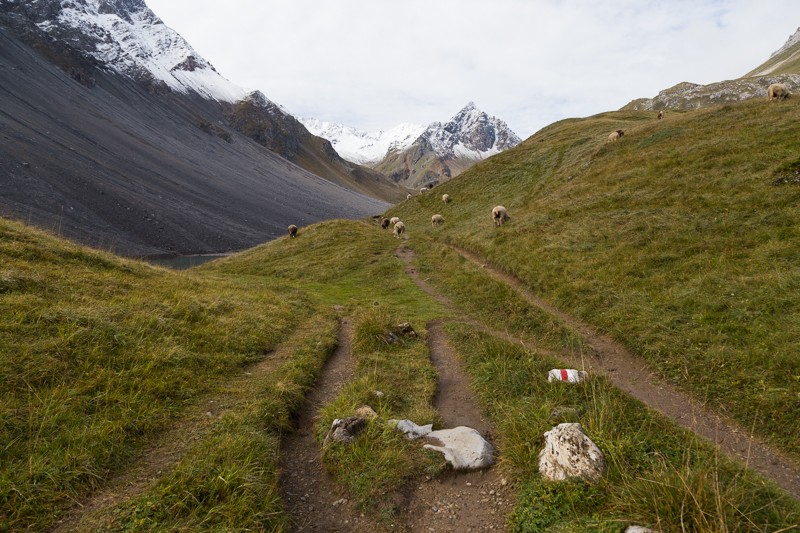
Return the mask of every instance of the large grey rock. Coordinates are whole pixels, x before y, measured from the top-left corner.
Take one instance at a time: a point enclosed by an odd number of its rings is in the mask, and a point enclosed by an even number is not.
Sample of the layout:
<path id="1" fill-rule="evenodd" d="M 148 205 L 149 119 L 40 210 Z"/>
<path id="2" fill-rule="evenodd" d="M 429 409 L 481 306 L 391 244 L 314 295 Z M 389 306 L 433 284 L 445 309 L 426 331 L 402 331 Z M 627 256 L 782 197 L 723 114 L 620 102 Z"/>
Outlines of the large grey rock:
<path id="1" fill-rule="evenodd" d="M 545 445 L 539 455 L 539 471 L 546 478 L 552 480 L 564 480 L 570 478 L 578 478 L 593 482 L 597 482 L 606 472 L 606 461 L 603 453 L 597 446 L 585 433 L 580 423 L 562 423 L 545 433 Z"/>
<path id="2" fill-rule="evenodd" d="M 454 428 L 434 431 L 427 434 L 424 438 L 430 443 L 423 446 L 424 448 L 442 453 L 447 461 L 456 470 L 474 470 L 490 467 L 495 461 L 495 451 L 492 445 L 482 437 L 480 433 L 475 429 L 463 426 Z"/>

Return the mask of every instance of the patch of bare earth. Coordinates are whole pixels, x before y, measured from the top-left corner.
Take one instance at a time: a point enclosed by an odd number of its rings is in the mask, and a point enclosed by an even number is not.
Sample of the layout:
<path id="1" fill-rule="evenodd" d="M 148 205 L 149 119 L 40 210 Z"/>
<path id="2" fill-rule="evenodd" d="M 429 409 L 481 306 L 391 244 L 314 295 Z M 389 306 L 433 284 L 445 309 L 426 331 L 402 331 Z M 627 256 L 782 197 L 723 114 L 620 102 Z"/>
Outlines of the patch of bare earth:
<path id="1" fill-rule="evenodd" d="M 711 441 L 730 456 L 738 459 L 778 485 L 796 499 L 800 499 L 800 465 L 784 453 L 772 447 L 762 440 L 753 436 L 732 419 L 713 412 L 699 402 L 664 379 L 641 358 L 636 356 L 615 340 L 600 333 L 587 324 L 563 312 L 536 295 L 515 277 L 489 265 L 486 260 L 464 249 L 454 248 L 462 256 L 485 269 L 488 274 L 510 286 L 529 302 L 563 321 L 567 325 L 580 333 L 592 348 L 591 353 L 582 357 L 566 353 L 555 354 L 556 357 L 577 368 L 582 368 L 606 376 L 615 386 L 671 419 L 678 424 Z M 525 341 L 521 340 L 532 349 L 546 352 Z"/>
<path id="2" fill-rule="evenodd" d="M 244 369 L 236 376 L 225 382 L 217 391 L 201 400 L 167 431 L 158 437 L 156 442 L 142 451 L 130 461 L 128 468 L 111 478 L 86 499 L 78 501 L 51 530 L 55 532 L 94 531 L 106 529 L 113 519 L 110 512 L 117 505 L 136 498 L 157 482 L 161 475 L 177 464 L 192 444 L 204 438 L 218 418 L 236 409 L 252 399 L 249 392 L 261 379 L 268 378 L 276 368 L 291 357 L 298 343 L 291 339 L 268 354 L 265 359 Z"/>
<path id="3" fill-rule="evenodd" d="M 321 459 L 320 446 L 314 435 L 314 429 L 320 409 L 335 398 L 345 384 L 353 378 L 355 366 L 351 345 L 353 326 L 349 319 L 344 319 L 340 330 L 337 350 L 329 359 L 317 384 L 307 397 L 298 417 L 295 430 L 282 440 L 279 464 L 281 494 L 288 513 L 293 531 L 366 532 L 379 531 L 385 529 L 359 511 L 343 489 L 339 487 L 325 469 Z"/>
<path id="4" fill-rule="evenodd" d="M 515 498 L 512 490 L 495 466 L 482 471 L 461 473 L 451 471 L 418 485 L 409 498 L 406 513 L 406 524 L 412 531 L 457 532 L 503 531 L 506 517 L 513 505 Z M 428 329 L 428 341 L 431 358 L 438 373 L 437 389 L 434 404 L 446 428 L 465 426 L 477 429 L 487 440 L 492 441 L 492 427 L 482 415 L 481 410 L 470 388 L 469 380 L 458 358 L 449 344 L 440 322 L 433 322 Z"/>

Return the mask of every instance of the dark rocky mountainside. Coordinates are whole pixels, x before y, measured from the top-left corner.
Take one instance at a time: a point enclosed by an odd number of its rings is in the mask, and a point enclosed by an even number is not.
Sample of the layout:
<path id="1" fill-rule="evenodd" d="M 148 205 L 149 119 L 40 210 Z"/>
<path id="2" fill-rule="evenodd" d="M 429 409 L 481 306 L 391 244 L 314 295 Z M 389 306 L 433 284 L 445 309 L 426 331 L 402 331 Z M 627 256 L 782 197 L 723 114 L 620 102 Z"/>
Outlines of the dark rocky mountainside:
<path id="1" fill-rule="evenodd" d="M 129 255 L 216 252 L 244 248 L 283 234 L 288 223 L 302 225 L 330 218 L 357 218 L 382 212 L 388 204 L 374 197 L 397 198 L 400 188 L 365 170 L 342 160 L 322 139 L 312 136 L 290 115 L 256 92 L 238 103 L 224 97 L 238 90 L 178 38 L 163 50 L 175 64 L 164 76 L 156 67 L 141 68 L 142 61 L 128 50 L 112 50 L 113 62 L 95 52 L 129 41 L 110 39 L 105 48 L 97 47 L 97 29 L 79 19 L 81 31 L 74 31 L 58 18 L 68 12 L 58 1 L 3 1 L 0 9 L 0 213 L 53 230 L 78 241 Z M 90 6 L 124 19 L 131 16 L 140 27 L 152 15 L 141 0 L 96 1 Z M 87 7 L 87 1 L 65 2 L 66 6 Z M 157 29 L 164 27 L 153 14 Z"/>
<path id="2" fill-rule="evenodd" d="M 377 170 L 409 188 L 434 185 L 452 178 L 481 160 L 518 145 L 522 140 L 501 120 L 489 116 L 470 102 L 449 121 L 443 124 L 436 122 L 430 125 L 411 146 L 400 150 L 390 150 L 382 161 L 373 168 Z"/>

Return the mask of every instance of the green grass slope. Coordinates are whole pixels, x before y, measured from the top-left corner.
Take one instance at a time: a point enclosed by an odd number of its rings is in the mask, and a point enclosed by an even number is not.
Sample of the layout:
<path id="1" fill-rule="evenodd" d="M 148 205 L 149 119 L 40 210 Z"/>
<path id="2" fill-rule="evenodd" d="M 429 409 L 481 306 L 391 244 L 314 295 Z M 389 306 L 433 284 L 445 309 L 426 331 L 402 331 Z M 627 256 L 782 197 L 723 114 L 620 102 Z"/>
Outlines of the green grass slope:
<path id="1" fill-rule="evenodd" d="M 74 245 L 0 218 L 0 443 L 0 530 L 43 529 L 75 498 L 80 498 L 126 462 L 148 439 L 167 428 L 175 416 L 209 390 L 223 377 L 248 364 L 262 359 L 291 329 L 296 320 L 311 313 L 312 306 L 300 293 L 262 278 L 233 280 L 180 274 Z"/>
<path id="2" fill-rule="evenodd" d="M 744 75 L 744 77 L 789 74 L 795 74 L 800 73 L 800 43 L 796 43 L 777 54 L 771 57 L 761 65 Z"/>
<path id="3" fill-rule="evenodd" d="M 516 148 L 484 162 L 429 194 L 401 204 L 386 214 L 401 216 L 412 239 L 417 235 L 477 251 L 561 308 L 617 338 L 672 381 L 800 459 L 800 361 L 796 341 L 800 332 L 800 178 L 800 102 L 747 102 L 670 115 L 658 122 L 651 112 L 621 111 L 562 121 L 542 130 Z M 494 228 L 489 211 L 498 203 L 507 206 L 512 219 L 501 228 Z M 627 134 L 617 143 L 606 144 L 607 133 L 622 128 Z M 441 212 L 447 221 L 441 228 L 431 229 L 430 216 Z M 440 202 L 444 192 L 454 199 L 447 207 Z"/>
<path id="4" fill-rule="evenodd" d="M 352 499 L 391 530 L 409 490 L 444 470 L 440 456 L 402 439 L 387 419 L 409 418 L 421 424 L 440 422 L 431 404 L 437 380 L 428 350 L 426 324 L 435 319 L 472 315 L 497 327 L 505 326 L 502 314 L 514 313 L 511 330 L 521 330 L 555 351 L 581 349 L 581 341 L 558 321 L 530 307 L 472 265 L 460 261 L 445 246 L 427 239 L 430 226 L 412 222 L 430 207 L 407 202 L 411 239 L 426 278 L 431 267 L 457 303 L 449 310 L 415 286 L 394 253 L 399 242 L 370 222 L 332 221 L 303 228 L 297 239 L 283 238 L 187 272 L 173 272 L 79 247 L 0 218 L 0 440 L 0 530 L 48 530 L 95 491 L 118 496 L 113 506 L 94 510 L 70 531 L 231 530 L 285 531 L 289 526 L 278 488 L 279 442 L 336 344 L 337 314 L 352 317 L 355 376 L 322 411 L 315 431 L 319 442 L 332 421 L 367 403 L 379 413 L 353 445 L 321 448 L 325 465 Z M 452 343 L 463 358 L 474 389 L 496 429 L 502 470 L 521 497 L 507 525 L 510 531 L 619 531 L 621 523 L 650 523 L 664 531 L 775 531 L 798 523 L 799 505 L 757 476 L 715 455 L 714 449 L 595 378 L 578 388 L 550 387 L 540 375 L 559 362 L 455 322 L 446 327 Z M 536 457 L 554 405 L 578 406 L 581 421 L 611 459 L 608 479 L 597 486 L 577 482 L 550 484 L 536 476 Z M 519 205 L 508 202 L 514 220 L 495 232 L 483 207 L 468 208 L 462 194 L 437 235 L 446 235 L 459 215 L 467 225 L 471 208 L 481 221 L 463 239 L 479 246 L 481 233 L 512 242 L 523 219 Z M 154 448 L 176 453 L 139 491 L 119 494 L 111 480 L 135 467 L 140 457 Z M 398 344 L 387 344 L 383 335 L 396 324 L 408 321 L 421 335 Z M 598 150 L 591 138 L 568 146 L 592 154 Z M 229 408 L 219 417 L 205 417 L 210 401 Z M 592 134 L 605 132 L 613 118 L 596 118 Z M 600 148 L 599 159 L 612 157 L 624 144 Z M 582 120 L 557 125 L 565 139 Z M 635 114 L 619 117 L 648 128 Z M 502 313 L 481 312 L 480 306 L 502 309 Z M 552 161 L 572 160 L 566 150 Z M 176 430 L 188 434 L 172 442 Z M 481 243 L 489 255 L 494 244 Z"/>

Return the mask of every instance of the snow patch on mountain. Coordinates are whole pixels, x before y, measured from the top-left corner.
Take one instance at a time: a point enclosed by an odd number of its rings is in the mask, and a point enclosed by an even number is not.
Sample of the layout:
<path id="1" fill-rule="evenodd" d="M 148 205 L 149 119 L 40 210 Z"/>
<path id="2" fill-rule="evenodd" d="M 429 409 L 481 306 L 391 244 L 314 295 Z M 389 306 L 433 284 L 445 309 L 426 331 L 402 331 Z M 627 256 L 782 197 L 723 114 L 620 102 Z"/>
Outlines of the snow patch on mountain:
<path id="1" fill-rule="evenodd" d="M 44 31 L 81 48 L 91 56 L 112 70 L 135 79 L 152 78 L 161 82 L 174 91 L 182 93 L 195 92 L 206 98 L 235 103 L 245 97 L 250 91 L 236 85 L 223 77 L 176 32 L 167 26 L 142 2 L 131 2 L 125 10 L 102 0 L 75 0 L 62 3 L 60 12 L 56 21 L 42 21 L 37 26 Z"/>
<path id="2" fill-rule="evenodd" d="M 410 123 L 403 123 L 391 129 L 372 132 L 365 132 L 352 127 L 336 123 L 310 118 L 300 118 L 301 123 L 313 134 L 329 140 L 335 149 L 344 159 L 361 164 L 375 163 L 381 160 L 389 150 L 401 150 L 411 145 L 426 128 L 421 125 Z"/>

